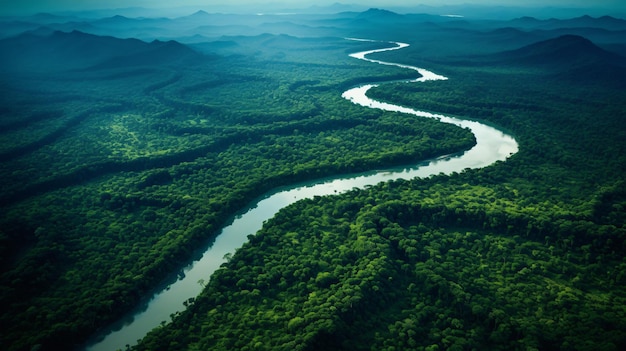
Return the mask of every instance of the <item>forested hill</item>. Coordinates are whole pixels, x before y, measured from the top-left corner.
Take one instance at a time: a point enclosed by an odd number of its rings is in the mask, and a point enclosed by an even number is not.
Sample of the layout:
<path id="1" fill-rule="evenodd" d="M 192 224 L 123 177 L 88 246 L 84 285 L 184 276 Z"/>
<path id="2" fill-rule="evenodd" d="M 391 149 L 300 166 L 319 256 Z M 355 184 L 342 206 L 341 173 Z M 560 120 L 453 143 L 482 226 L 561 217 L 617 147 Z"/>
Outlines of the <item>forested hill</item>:
<path id="1" fill-rule="evenodd" d="M 43 71 L 52 69 L 59 71 L 82 69 L 111 68 L 120 68 L 132 66 L 151 66 L 193 62 L 201 59 L 202 55 L 183 45 L 174 41 L 165 42 L 156 40 L 149 43 L 135 39 L 121 39 L 94 35 L 81 32 L 76 30 L 69 32 L 54 31 L 50 34 L 40 30 L 35 32 L 29 32 L 10 38 L 0 40 L 0 44 L 2 69 L 9 71 Z"/>
<path id="2" fill-rule="evenodd" d="M 626 67 L 626 58 L 614 53 L 605 50 L 599 47 L 588 39 L 577 35 L 564 35 L 559 37 L 542 41 L 525 46 L 516 50 L 508 51 L 496 55 L 496 57 L 509 62 L 518 64 L 541 65 L 546 65 L 554 67 L 560 65 L 562 69 L 566 69 L 586 65 L 598 65 L 607 64 Z"/>
<path id="3" fill-rule="evenodd" d="M 593 84 L 608 85 L 616 89 L 626 87 L 626 57 L 620 55 L 601 48 L 588 39 L 577 35 L 564 35 L 559 37 L 531 44 L 516 50 L 508 51 L 494 55 L 494 64 L 521 65 L 521 66 L 539 68 L 545 71 L 547 77 L 552 77 L 558 80 L 564 81 Z"/>

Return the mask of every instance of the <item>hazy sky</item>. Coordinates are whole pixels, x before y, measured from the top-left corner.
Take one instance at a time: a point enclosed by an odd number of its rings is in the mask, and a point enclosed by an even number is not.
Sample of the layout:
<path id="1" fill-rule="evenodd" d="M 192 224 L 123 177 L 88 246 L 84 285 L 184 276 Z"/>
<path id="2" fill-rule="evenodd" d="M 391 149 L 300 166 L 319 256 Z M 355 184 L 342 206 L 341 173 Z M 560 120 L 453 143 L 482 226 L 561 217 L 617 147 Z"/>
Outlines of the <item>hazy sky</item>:
<path id="1" fill-rule="evenodd" d="M 243 9 L 251 5 L 258 6 L 265 3 L 285 3 L 287 7 L 295 8 L 315 4 L 321 6 L 338 2 L 348 4 L 355 4 L 374 7 L 412 6 L 421 4 L 430 5 L 456 5 L 465 3 L 487 5 L 526 6 L 548 6 L 593 8 L 605 10 L 608 14 L 614 11 L 619 13 L 626 11 L 626 0 L 495 0 L 343 0 L 292 0 L 288 1 L 280 0 L 0 0 L 0 14 L 30 13 L 64 11 L 78 11 L 85 10 L 136 7 L 150 7 L 197 6 L 210 11 L 213 8 L 222 8 L 226 6 L 241 5 Z"/>

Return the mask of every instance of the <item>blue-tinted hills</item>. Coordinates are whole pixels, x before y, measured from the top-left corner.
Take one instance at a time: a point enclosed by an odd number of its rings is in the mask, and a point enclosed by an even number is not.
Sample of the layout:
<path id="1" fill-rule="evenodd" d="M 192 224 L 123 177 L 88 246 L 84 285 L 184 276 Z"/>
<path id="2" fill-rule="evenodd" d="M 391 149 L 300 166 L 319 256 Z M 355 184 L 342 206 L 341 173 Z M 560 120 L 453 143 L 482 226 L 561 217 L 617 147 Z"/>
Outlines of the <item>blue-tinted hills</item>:
<path id="1" fill-rule="evenodd" d="M 200 60 L 203 56 L 190 48 L 175 41 L 162 41 L 156 40 L 148 43 L 137 39 L 123 39 L 107 36 L 98 36 L 77 31 L 67 32 L 56 31 L 46 34 L 44 29 L 33 32 L 27 32 L 15 37 L 0 40 L 0 62 L 6 71 L 59 71 L 112 68 L 121 68 L 135 66 L 172 65 Z"/>

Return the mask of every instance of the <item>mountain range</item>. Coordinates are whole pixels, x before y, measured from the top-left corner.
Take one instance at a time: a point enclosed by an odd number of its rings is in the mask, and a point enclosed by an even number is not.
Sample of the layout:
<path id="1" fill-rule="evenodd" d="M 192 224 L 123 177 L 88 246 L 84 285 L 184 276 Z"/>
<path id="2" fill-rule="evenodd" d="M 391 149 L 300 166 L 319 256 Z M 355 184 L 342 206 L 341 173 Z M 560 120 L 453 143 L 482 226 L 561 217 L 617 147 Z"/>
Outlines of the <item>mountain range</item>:
<path id="1" fill-rule="evenodd" d="M 18 34 L 0 39 L 0 62 L 4 71 L 36 70 L 77 70 L 140 66 L 170 65 L 201 60 L 203 55 L 183 44 L 193 44 L 197 47 L 219 49 L 220 45 L 207 45 L 206 43 L 230 41 L 233 36 L 277 35 L 283 33 L 301 37 L 313 35 L 326 36 L 375 37 L 379 26 L 385 26 L 387 35 L 394 35 L 396 40 L 402 40 L 406 26 L 411 26 L 417 34 L 412 34 L 425 49 L 424 55 L 438 56 L 448 54 L 445 43 L 453 37 L 459 44 L 454 47 L 454 55 L 475 55 L 483 60 L 482 64 L 497 64 L 535 66 L 568 76 L 570 72 L 580 78 L 580 70 L 597 73 L 587 78 L 620 80 L 626 49 L 626 21 L 615 17 L 605 16 L 597 18 L 586 16 L 569 19 L 542 19 L 522 17 L 507 21 L 470 20 L 456 17 L 421 14 L 402 14 L 382 9 L 370 9 L 362 12 L 343 12 L 325 15 L 240 15 L 218 14 L 198 11 L 190 15 L 174 18 L 132 18 L 119 15 L 98 19 L 42 14 L 23 18 L 0 21 L 0 32 L 22 31 Z M 484 43 L 489 45 L 475 45 L 471 43 Z"/>
<path id="2" fill-rule="evenodd" d="M 310 15 L 296 13 L 284 14 L 258 14 L 236 15 L 225 13 L 209 13 L 205 11 L 197 11 L 188 15 L 173 18 L 163 17 L 134 17 L 117 14 L 112 16 L 93 18 L 82 17 L 75 15 L 59 15 L 43 13 L 24 17 L 0 17 L 0 38 L 6 38 L 43 27 L 66 32 L 74 30 L 97 35 L 141 39 L 145 41 L 175 39 L 200 35 L 214 39 L 224 35 L 257 35 L 267 33 L 309 36 L 316 32 L 323 31 L 324 35 L 332 35 L 341 36 L 358 31 L 369 34 L 369 30 L 374 30 L 376 25 L 384 24 L 387 29 L 409 23 L 416 26 L 416 30 L 427 25 L 435 24 L 441 29 L 461 29 L 469 31 L 491 31 L 502 28 L 514 28 L 527 33 L 532 33 L 547 39 L 558 35 L 573 34 L 584 36 L 604 45 L 623 41 L 626 36 L 626 20 L 608 16 L 596 17 L 584 16 L 568 19 L 541 19 L 530 17 L 520 17 L 510 20 L 489 20 L 477 18 L 468 18 L 429 13 L 419 13 L 403 14 L 382 9 L 371 9 L 364 11 L 346 11 L 333 13 Z M 295 28 L 302 28 L 297 32 L 291 32 Z"/>

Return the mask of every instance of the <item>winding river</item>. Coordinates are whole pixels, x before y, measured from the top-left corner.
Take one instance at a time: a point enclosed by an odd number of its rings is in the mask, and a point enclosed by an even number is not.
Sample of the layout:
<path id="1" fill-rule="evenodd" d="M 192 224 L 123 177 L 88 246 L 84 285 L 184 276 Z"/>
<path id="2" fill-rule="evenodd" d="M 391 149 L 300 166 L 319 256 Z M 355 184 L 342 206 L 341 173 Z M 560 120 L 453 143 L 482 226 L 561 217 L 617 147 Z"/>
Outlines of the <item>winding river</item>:
<path id="1" fill-rule="evenodd" d="M 470 168 L 481 168 L 506 159 L 518 151 L 518 145 L 514 138 L 495 128 L 475 121 L 466 120 L 415 110 L 410 108 L 372 100 L 366 96 L 367 91 L 379 84 L 366 84 L 345 91 L 341 96 L 354 103 L 371 108 L 410 114 L 420 117 L 433 118 L 465 128 L 469 128 L 476 138 L 477 144 L 466 152 L 425 161 L 420 163 L 382 170 L 350 175 L 345 175 L 278 188 L 253 201 L 250 206 L 237 215 L 229 225 L 223 228 L 213 244 L 203 254 L 201 259 L 192 263 L 181 272 L 181 278 L 163 290 L 155 294 L 146 304 L 110 329 L 108 334 L 97 338 L 85 348 L 89 351 L 111 351 L 135 344 L 152 329 L 160 325 L 162 321 L 170 321 L 170 315 L 184 309 L 183 302 L 201 293 L 203 281 L 208 281 L 212 273 L 226 260 L 226 256 L 232 253 L 246 242 L 248 235 L 256 233 L 262 226 L 263 222 L 269 219 L 282 208 L 299 200 L 316 196 L 331 195 L 348 191 L 356 187 L 361 188 L 389 180 L 425 177 L 441 173 L 448 174 Z M 353 58 L 384 65 L 395 66 L 417 71 L 421 77 L 406 82 L 422 82 L 448 79 L 421 68 L 376 60 L 367 58 L 369 54 L 406 48 L 408 44 L 389 41 L 390 47 L 350 54 Z M 348 39 L 362 41 L 375 41 L 362 39 Z"/>

